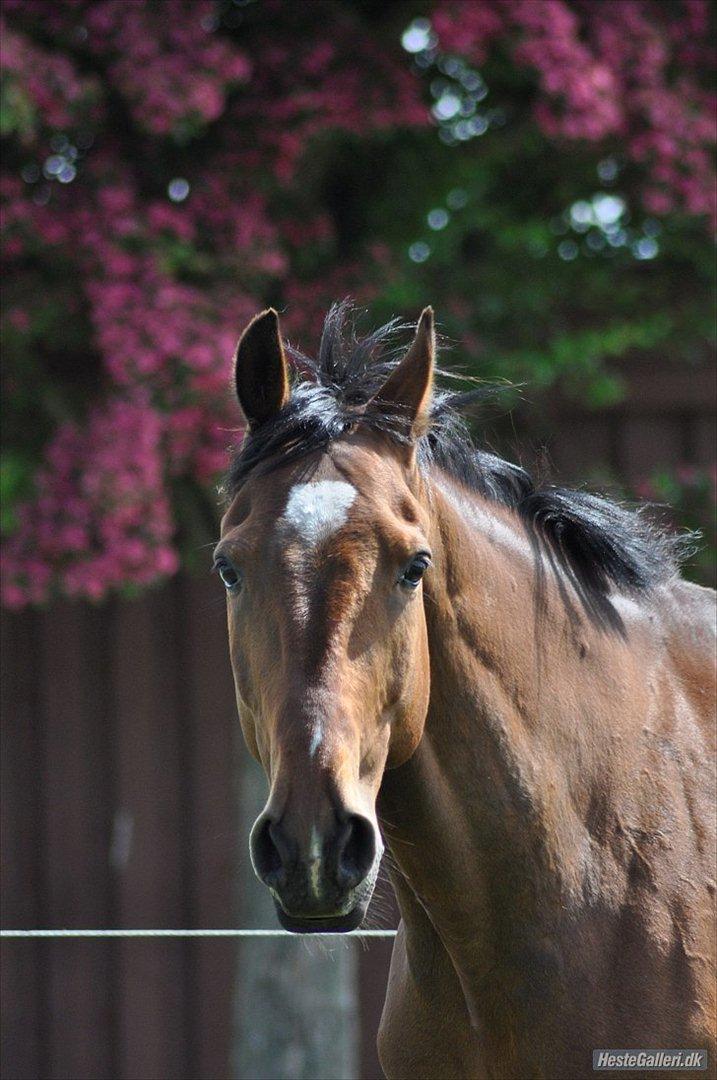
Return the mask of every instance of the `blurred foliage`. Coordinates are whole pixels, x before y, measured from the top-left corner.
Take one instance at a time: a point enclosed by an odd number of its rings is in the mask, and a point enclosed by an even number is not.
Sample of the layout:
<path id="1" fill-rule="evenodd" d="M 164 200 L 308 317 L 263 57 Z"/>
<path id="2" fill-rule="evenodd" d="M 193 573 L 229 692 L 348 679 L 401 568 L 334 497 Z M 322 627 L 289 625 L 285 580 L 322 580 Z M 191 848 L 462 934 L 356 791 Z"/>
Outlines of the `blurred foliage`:
<path id="1" fill-rule="evenodd" d="M 5 603 L 43 602 L 59 592 L 98 597 L 115 588 L 135 588 L 175 569 L 177 548 L 188 559 L 208 537 L 217 475 L 237 415 L 225 388 L 232 344 L 249 315 L 268 302 L 283 309 L 285 331 L 305 349 L 313 349 L 326 306 L 349 292 L 370 310 L 368 321 L 413 316 L 430 301 L 453 348 L 445 364 L 472 375 L 529 384 L 533 398 L 557 393 L 593 410 L 617 403 L 625 393 L 619 366 L 659 354 L 685 369 L 710 362 L 715 333 L 713 251 L 705 200 L 711 174 L 703 156 L 713 141 L 710 52 L 684 42 L 683 19 L 705 27 L 714 16 L 706 3 L 597 5 L 591 0 L 536 0 L 535 4 L 351 0 L 291 4 L 281 0 L 136 0 L 129 8 L 123 0 L 6 0 L 0 130 L 3 142 L 4 251 L 9 271 L 4 300 L 2 528 L 7 539 Z M 154 491 L 158 511 L 150 526 L 146 508 Z M 100 431 L 108 444 L 93 452 Z"/>

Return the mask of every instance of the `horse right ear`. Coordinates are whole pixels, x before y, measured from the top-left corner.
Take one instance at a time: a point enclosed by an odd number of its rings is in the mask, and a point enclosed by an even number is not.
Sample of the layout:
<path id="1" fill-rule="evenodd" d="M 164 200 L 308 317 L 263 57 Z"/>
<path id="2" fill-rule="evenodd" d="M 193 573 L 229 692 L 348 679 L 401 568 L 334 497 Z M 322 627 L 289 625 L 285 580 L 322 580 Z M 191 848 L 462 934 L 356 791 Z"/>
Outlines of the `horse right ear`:
<path id="1" fill-rule="evenodd" d="M 271 308 L 255 316 L 245 329 L 237 345 L 234 370 L 236 393 L 244 415 L 251 430 L 261 426 L 288 403 L 290 394 L 287 364 L 282 343 L 277 312 Z"/>
<path id="2" fill-rule="evenodd" d="M 374 395 L 373 402 L 382 409 L 392 412 L 404 423 L 410 436 L 415 438 L 424 432 L 429 423 L 436 348 L 433 311 L 431 307 L 426 307 L 420 317 L 413 342 L 407 353 L 394 369 L 381 389 Z"/>

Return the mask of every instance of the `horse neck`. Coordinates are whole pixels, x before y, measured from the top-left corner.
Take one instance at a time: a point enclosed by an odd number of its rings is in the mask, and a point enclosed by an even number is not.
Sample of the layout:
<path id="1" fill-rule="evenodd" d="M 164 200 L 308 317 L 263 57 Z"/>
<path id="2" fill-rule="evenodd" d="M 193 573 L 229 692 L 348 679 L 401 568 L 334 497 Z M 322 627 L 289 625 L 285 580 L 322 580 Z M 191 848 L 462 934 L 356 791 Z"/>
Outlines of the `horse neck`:
<path id="1" fill-rule="evenodd" d="M 581 683 L 581 661 L 597 649 L 603 663 L 615 665 L 620 659 L 620 644 L 597 632 L 568 605 L 548 573 L 536 594 L 535 556 L 512 512 L 491 504 L 440 475 L 431 484 L 429 500 L 434 522 L 434 566 L 423 588 L 431 661 L 431 700 L 422 742 L 409 762 L 384 778 L 380 806 L 388 843 L 403 879 L 440 929 L 444 942 L 459 943 L 469 933 L 479 968 L 492 967 L 488 936 L 514 935 L 516 926 L 536 926 L 545 911 L 566 910 L 585 893 L 587 833 L 584 824 L 600 770 L 600 757 L 580 726 L 587 687 Z M 475 931 L 479 926 L 493 927 L 483 943 Z"/>

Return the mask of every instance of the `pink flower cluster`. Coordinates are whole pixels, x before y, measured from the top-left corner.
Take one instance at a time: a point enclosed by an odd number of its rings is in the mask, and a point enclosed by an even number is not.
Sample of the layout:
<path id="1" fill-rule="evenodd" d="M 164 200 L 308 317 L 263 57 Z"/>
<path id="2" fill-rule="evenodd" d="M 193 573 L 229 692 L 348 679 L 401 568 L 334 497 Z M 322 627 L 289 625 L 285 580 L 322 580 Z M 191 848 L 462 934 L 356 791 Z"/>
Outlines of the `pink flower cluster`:
<path id="1" fill-rule="evenodd" d="M 14 32 L 5 19 L 0 17 L 0 59 L 6 98 L 13 103 L 15 112 L 23 118 L 23 138 L 29 138 L 38 123 L 55 128 L 64 128 L 84 115 L 91 113 L 99 98 L 100 89 L 96 79 L 79 74 L 70 60 L 60 53 L 52 52 L 29 40 L 25 35 Z M 20 110 L 18 98 L 22 100 L 26 108 Z"/>
<path id="2" fill-rule="evenodd" d="M 245 53 L 216 36 L 216 6 L 213 0 L 164 0 L 156 4 L 143 0 L 66 0 L 49 6 L 45 0 L 6 0 L 3 7 L 30 26 L 43 26 L 76 52 L 84 52 L 105 62 L 109 79 L 122 97 L 138 125 L 159 136 L 181 131 L 183 121 L 202 126 L 214 121 L 223 113 L 229 91 L 250 78 L 251 65 Z M 11 34 L 6 45 L 47 124 L 63 127 L 68 119 L 65 103 L 79 97 L 87 82 L 76 77 L 72 64 L 58 53 L 48 53 Z"/>
<path id="3" fill-rule="evenodd" d="M 294 9 L 280 0 L 264 0 L 265 7 L 276 16 L 277 25 L 284 23 L 285 31 L 263 49 L 261 63 L 255 65 L 251 96 L 238 96 L 231 112 L 234 123 L 243 126 L 250 122 L 259 101 L 263 120 L 257 132 L 259 150 L 268 155 L 278 178 L 287 183 L 295 176 L 297 166 L 310 141 L 332 129 L 364 135 L 397 125 L 425 126 L 429 121 L 416 76 L 395 62 L 398 50 L 392 55 L 373 41 L 359 22 L 331 0 L 312 0 L 311 5 L 297 5 Z M 315 24 L 312 34 L 306 34 L 307 8 Z M 292 34 L 292 17 L 301 19 L 302 31 Z"/>
<path id="4" fill-rule="evenodd" d="M 7 542 L 3 556 L 3 603 L 11 608 L 45 601 L 52 590 L 53 579 L 60 576 L 64 594 L 99 599 L 112 587 L 147 584 L 157 577 L 177 571 L 178 557 L 171 540 L 174 529 L 169 502 L 163 483 L 162 420 L 139 395 L 130 400 L 114 399 L 91 410 L 84 427 L 68 423 L 60 427 L 47 449 L 46 462 L 36 479 L 37 497 L 20 511 L 20 528 Z"/>
<path id="5" fill-rule="evenodd" d="M 260 56 L 215 33 L 218 7 L 210 0 L 67 0 L 48 6 L 41 0 L 7 0 L 4 8 L 13 23 L 8 76 L 33 93 L 38 121 L 22 155 L 42 162 L 59 129 L 72 145 L 81 118 L 72 107 L 89 89 L 102 91 L 96 105 L 126 109 L 135 131 L 100 128 L 92 149 L 71 159 L 77 175 L 67 184 L 46 175 L 24 183 L 13 169 L 1 175 L 3 247 L 11 268 L 35 264 L 36 295 L 42 294 L 42 259 L 50 246 L 53 266 L 63 265 L 76 290 L 102 369 L 98 374 L 98 399 L 85 407 L 83 420 L 61 424 L 46 449 L 32 499 L 18 510 L 19 526 L 4 546 L 2 598 L 9 606 L 43 602 L 60 593 L 97 599 L 113 589 L 142 584 L 175 571 L 178 561 L 169 488 L 174 478 L 195 484 L 213 481 L 223 467 L 240 418 L 228 388 L 230 360 L 239 331 L 262 304 L 263 296 L 281 286 L 293 310 L 287 326 L 294 337 L 318 322 L 318 308 L 359 282 L 354 266 L 318 283 L 289 277 L 292 262 L 309 245 L 328 251 L 335 240 L 329 219 L 300 213 L 301 187 L 292 181 L 310 137 L 330 127 L 361 132 L 399 123 L 428 123 L 415 76 L 354 40 L 352 24 L 331 25 L 333 6 L 314 5 L 318 24 L 310 42 L 297 45 L 290 28 L 262 39 Z M 177 157 L 177 147 L 214 125 L 210 152 L 181 152 L 179 201 L 172 202 L 171 171 L 150 196 L 143 188 L 148 173 L 160 173 L 162 154 Z M 14 331 L 28 332 L 33 323 L 33 299 L 7 313 Z M 271 213 L 267 184 L 257 186 L 256 176 L 273 177 L 273 190 L 283 190 L 284 214 Z M 58 51 L 47 55 L 32 39 L 37 27 L 58 41 Z M 102 74 L 86 85 L 73 60 L 81 56 Z M 56 101 L 40 97 L 44 71 Z M 379 73 L 366 90 L 367 64 Z"/>
<path id="6" fill-rule="evenodd" d="M 538 104 L 536 114 L 543 130 L 550 135 L 578 139 L 599 140 L 619 129 L 621 118 L 620 89 L 611 66 L 604 58 L 603 51 L 597 57 L 581 39 L 579 20 L 575 12 L 562 3 L 544 3 L 532 4 L 520 0 L 514 5 L 513 18 L 521 30 L 521 37 L 513 52 L 517 63 L 532 67 L 538 72 L 544 96 Z"/>
<path id="7" fill-rule="evenodd" d="M 210 0 L 173 0 L 169 3 L 151 4 L 138 0 L 106 0 L 87 6 L 84 17 L 88 50 L 110 58 L 109 71 L 110 78 L 129 106 L 136 122 L 154 134 L 163 135 L 180 130 L 183 120 L 205 125 L 216 120 L 224 112 L 227 94 L 233 86 L 248 81 L 252 68 L 244 52 L 214 36 L 216 5 Z"/>
<path id="8" fill-rule="evenodd" d="M 708 49 L 709 7 L 707 0 L 685 0 L 684 5 L 665 5 L 648 0 L 506 0 L 469 4 L 456 0 L 439 0 L 432 21 L 442 49 L 464 55 L 480 65 L 496 42 L 509 43 L 515 63 L 532 68 L 537 73 L 539 89 L 535 104 L 535 116 L 543 131 L 552 138 L 583 139 L 593 141 L 614 139 L 617 147 L 635 161 L 648 165 L 649 181 L 643 193 L 645 209 L 660 215 L 676 208 L 715 219 L 715 179 L 713 155 L 717 132 L 715 113 L 717 99 L 700 86 L 699 74 L 714 65 L 714 51 Z"/>
<path id="9" fill-rule="evenodd" d="M 223 469 L 239 416 L 228 390 L 228 368 L 238 331 L 255 311 L 260 302 L 236 288 L 215 286 L 212 293 L 173 279 L 161 266 L 161 237 L 181 238 L 187 234 L 187 219 L 174 220 L 178 212 L 160 213 L 161 203 L 140 204 L 130 183 L 118 181 L 96 189 L 93 199 L 66 212 L 64 241 L 81 234 L 84 242 L 75 254 L 98 350 L 112 391 L 105 406 L 91 409 L 85 425 L 64 424 L 47 449 L 46 462 L 37 479 L 37 498 L 21 510 L 19 528 L 9 541 L 3 562 L 3 599 L 8 605 L 46 600 L 59 588 L 66 594 L 97 598 L 109 589 L 146 582 L 177 569 L 178 556 L 172 545 L 173 530 L 167 486 L 170 476 L 188 476 L 197 482 L 209 482 Z M 32 214 L 11 183 L 11 210 L 5 222 L 12 239 L 20 225 L 24 240 L 37 242 L 53 219 L 45 207 Z"/>

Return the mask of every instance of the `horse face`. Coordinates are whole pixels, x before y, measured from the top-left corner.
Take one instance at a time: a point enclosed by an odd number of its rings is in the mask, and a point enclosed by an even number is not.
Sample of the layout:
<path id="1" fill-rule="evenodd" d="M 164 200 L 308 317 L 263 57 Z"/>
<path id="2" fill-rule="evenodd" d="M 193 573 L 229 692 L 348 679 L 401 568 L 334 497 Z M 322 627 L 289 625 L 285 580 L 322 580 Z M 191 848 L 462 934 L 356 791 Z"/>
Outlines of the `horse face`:
<path id="1" fill-rule="evenodd" d="M 342 929 L 359 924 L 371 896 L 382 851 L 374 804 L 384 769 L 405 762 L 420 738 L 427 707 L 429 684 L 427 638 L 422 599 L 422 576 L 430 571 L 431 553 L 424 512 L 398 461 L 367 440 L 338 442 L 329 453 L 292 469 L 249 479 L 224 519 L 216 560 L 227 589 L 230 648 L 241 721 L 248 746 L 262 764 L 272 785 L 269 800 L 251 835 L 254 868 L 273 893 L 282 923 L 292 929 L 325 928 L 327 919 Z"/>
<path id="2" fill-rule="evenodd" d="M 371 898 L 383 849 L 377 824 L 375 804 L 384 769 L 404 763 L 420 740 L 429 701 L 429 663 L 422 577 L 430 572 L 429 520 L 421 502 L 419 477 L 410 453 L 376 433 L 355 432 L 289 466 L 248 476 L 223 519 L 215 563 L 227 590 L 230 650 L 241 722 L 248 747 L 263 766 L 270 783 L 269 800 L 251 832 L 250 847 L 255 873 L 270 888 L 281 924 L 292 931 L 350 930 L 361 923 Z M 245 387 L 239 395 L 250 423 L 254 414 Z M 281 376 L 273 380 L 278 402 L 286 391 Z"/>

